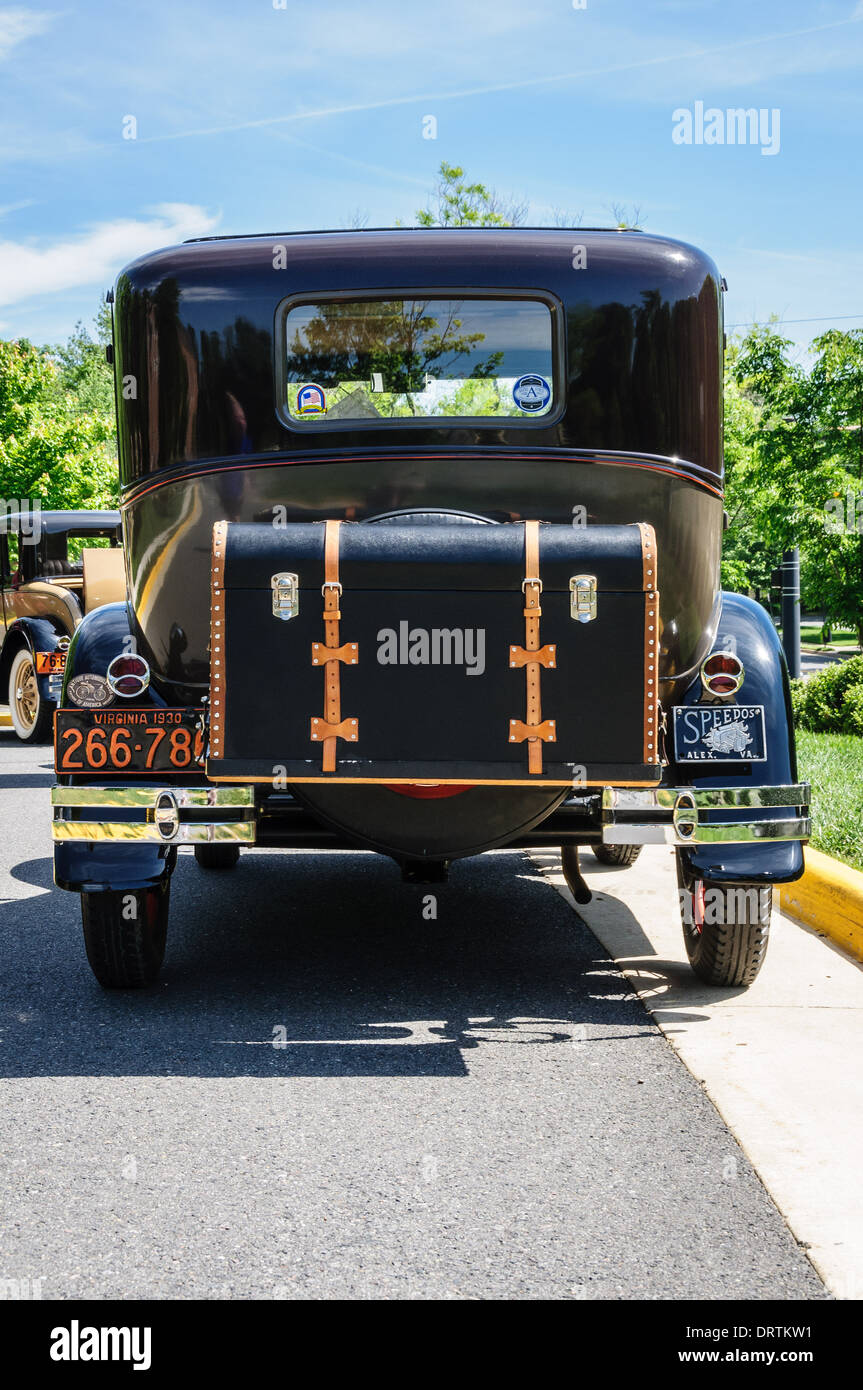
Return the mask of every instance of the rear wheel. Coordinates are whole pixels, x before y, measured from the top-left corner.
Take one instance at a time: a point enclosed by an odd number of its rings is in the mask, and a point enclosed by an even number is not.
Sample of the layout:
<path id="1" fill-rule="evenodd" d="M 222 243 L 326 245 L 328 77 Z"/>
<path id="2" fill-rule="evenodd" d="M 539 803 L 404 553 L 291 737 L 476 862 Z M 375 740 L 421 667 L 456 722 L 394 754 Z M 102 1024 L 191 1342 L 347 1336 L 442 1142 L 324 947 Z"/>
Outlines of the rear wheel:
<path id="1" fill-rule="evenodd" d="M 766 955 L 772 911 L 772 889 L 770 885 L 746 883 L 721 886 L 699 878 L 684 867 L 679 850 L 677 856 L 679 892 L 684 939 L 688 957 L 695 973 L 708 984 L 747 987 L 757 977 Z"/>
<path id="2" fill-rule="evenodd" d="M 163 961 L 167 934 L 170 880 L 166 877 L 159 885 L 136 891 L 81 892 L 82 920 L 87 957 L 96 979 L 105 989 L 144 988 L 156 980 Z"/>
<path id="3" fill-rule="evenodd" d="M 594 844 L 593 852 L 598 861 L 603 864 L 616 867 L 629 867 L 636 861 L 641 851 L 642 845 Z"/>
<path id="4" fill-rule="evenodd" d="M 32 655 L 29 648 L 24 647 L 13 656 L 9 678 L 8 701 L 13 727 L 19 739 L 25 742 L 35 743 L 45 740 L 51 720 L 52 707 L 41 695 Z"/>
<path id="5" fill-rule="evenodd" d="M 198 865 L 205 870 L 225 870 L 234 868 L 238 863 L 240 855 L 239 845 L 231 843 L 204 843 L 195 845 L 194 852 Z"/>

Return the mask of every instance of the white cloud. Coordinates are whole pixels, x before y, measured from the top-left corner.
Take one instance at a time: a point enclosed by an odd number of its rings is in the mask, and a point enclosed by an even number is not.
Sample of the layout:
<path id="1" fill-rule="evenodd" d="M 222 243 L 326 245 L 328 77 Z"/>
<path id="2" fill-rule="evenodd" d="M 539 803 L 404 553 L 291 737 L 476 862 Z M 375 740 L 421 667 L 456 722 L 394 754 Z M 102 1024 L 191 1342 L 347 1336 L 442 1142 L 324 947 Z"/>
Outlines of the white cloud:
<path id="1" fill-rule="evenodd" d="M 0 61 L 6 58 L 17 45 L 30 38 L 38 36 L 49 28 L 54 18 L 53 14 L 19 8 L 0 10 Z"/>
<path id="2" fill-rule="evenodd" d="M 22 210 L 34 205 L 36 200 L 32 199 L 24 199 L 18 201 L 2 205 L 0 205 L 0 218 L 16 211 Z"/>
<path id="3" fill-rule="evenodd" d="M 123 265 L 152 250 L 211 232 L 220 220 L 199 206 L 179 203 L 157 205 L 148 219 L 121 219 L 100 223 L 67 240 L 43 245 L 10 241 L 0 242 L 0 304 L 12 304 L 35 296 L 55 293 L 78 287 L 110 282 Z"/>

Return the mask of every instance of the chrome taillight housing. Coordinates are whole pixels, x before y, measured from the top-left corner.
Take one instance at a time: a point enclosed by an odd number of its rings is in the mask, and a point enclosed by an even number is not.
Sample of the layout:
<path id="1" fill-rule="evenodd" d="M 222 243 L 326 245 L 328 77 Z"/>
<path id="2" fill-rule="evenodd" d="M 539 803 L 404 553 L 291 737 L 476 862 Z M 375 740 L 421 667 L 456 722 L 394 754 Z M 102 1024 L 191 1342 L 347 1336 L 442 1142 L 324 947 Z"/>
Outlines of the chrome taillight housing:
<path id="1" fill-rule="evenodd" d="M 728 652 L 712 652 L 702 663 L 700 668 L 702 684 L 711 695 L 722 697 L 729 697 L 737 693 L 744 680 L 744 671 L 743 664 L 737 656 Z"/>
<path id="2" fill-rule="evenodd" d="M 114 694 L 122 698 L 134 698 L 142 694 L 149 685 L 151 674 L 149 666 L 145 659 L 136 654 L 125 654 L 115 657 L 108 666 L 106 676 L 109 687 Z"/>

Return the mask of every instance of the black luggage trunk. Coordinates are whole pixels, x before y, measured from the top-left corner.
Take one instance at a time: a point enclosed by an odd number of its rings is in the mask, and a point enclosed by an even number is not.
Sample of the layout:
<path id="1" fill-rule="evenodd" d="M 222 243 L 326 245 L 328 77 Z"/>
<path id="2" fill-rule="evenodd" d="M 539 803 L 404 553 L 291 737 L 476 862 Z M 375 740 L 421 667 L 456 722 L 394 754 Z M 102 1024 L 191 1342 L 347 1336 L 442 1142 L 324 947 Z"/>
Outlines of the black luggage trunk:
<path id="1" fill-rule="evenodd" d="M 659 647 L 656 546 L 650 526 L 539 526 L 534 532 L 541 590 L 532 571 L 530 529 L 538 524 L 416 526 L 319 523 L 279 525 L 218 523 L 214 531 L 211 663 L 211 743 L 207 771 L 212 779 L 273 782 L 434 783 L 524 785 L 655 785 L 661 777 L 657 749 L 657 659 Z M 322 592 L 328 574 L 331 581 L 326 622 Z M 330 568 L 325 567 L 325 529 L 329 528 Z"/>

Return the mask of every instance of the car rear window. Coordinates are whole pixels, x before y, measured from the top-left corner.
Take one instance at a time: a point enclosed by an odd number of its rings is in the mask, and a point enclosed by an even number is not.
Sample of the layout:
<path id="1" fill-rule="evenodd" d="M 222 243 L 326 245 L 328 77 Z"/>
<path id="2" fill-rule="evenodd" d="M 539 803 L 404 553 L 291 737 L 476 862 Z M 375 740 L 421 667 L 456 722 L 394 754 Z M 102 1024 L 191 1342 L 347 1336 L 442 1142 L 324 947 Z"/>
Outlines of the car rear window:
<path id="1" fill-rule="evenodd" d="M 395 421 L 402 423 L 444 417 L 466 420 L 543 418 L 554 410 L 554 337 L 551 307 L 541 300 L 428 296 L 420 298 L 343 298 L 290 305 L 283 320 L 284 408 L 292 425 L 316 427 L 335 421 Z"/>

